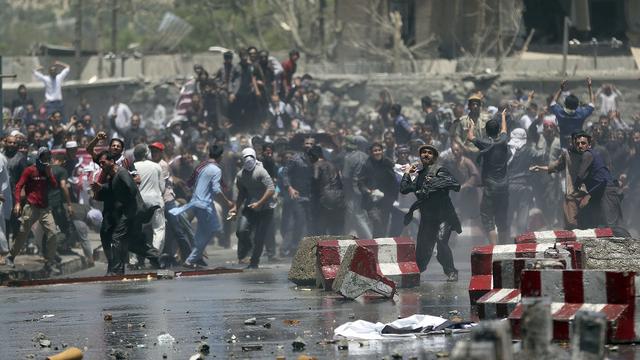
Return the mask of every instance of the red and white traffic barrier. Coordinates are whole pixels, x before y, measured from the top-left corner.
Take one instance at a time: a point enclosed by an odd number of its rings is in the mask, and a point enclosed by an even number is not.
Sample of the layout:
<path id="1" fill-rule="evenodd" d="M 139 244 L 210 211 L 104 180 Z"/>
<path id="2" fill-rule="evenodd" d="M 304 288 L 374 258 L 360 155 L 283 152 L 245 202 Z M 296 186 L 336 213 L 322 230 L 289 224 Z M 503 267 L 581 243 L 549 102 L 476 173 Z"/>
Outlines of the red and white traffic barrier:
<path id="1" fill-rule="evenodd" d="M 522 271 L 529 269 L 534 269 L 541 265 L 545 268 L 554 267 L 560 269 L 566 269 L 567 260 L 563 259 L 523 259 L 498 260 L 493 262 L 492 289 L 477 299 L 478 311 L 479 319 L 489 319 L 506 318 L 515 308 L 520 301 L 520 280 Z"/>
<path id="2" fill-rule="evenodd" d="M 415 244 L 410 238 L 400 237 L 396 238 L 382 238 L 370 240 L 322 240 L 318 242 L 317 251 L 317 265 L 319 269 L 318 273 L 321 278 L 317 280 L 325 290 L 332 289 L 332 284 L 336 276 L 348 246 L 355 244 L 370 250 L 373 254 L 377 267 L 383 275 L 395 282 L 397 287 L 404 288 L 418 286 L 420 282 L 420 273 L 415 258 Z"/>
<path id="3" fill-rule="evenodd" d="M 521 297 L 550 297 L 553 322 L 553 339 L 558 340 L 568 340 L 570 336 L 570 325 L 577 312 L 581 310 L 597 311 L 606 315 L 608 328 L 607 333 L 609 342 L 624 342 L 635 341 L 637 333 L 634 326 L 635 304 L 635 272 L 626 272 L 587 270 L 526 270 L 522 272 L 521 283 Z M 518 305 L 509 316 L 513 331 L 517 338 L 520 334 L 520 322 L 523 310 L 522 305 Z"/>
<path id="4" fill-rule="evenodd" d="M 527 243 L 552 243 L 559 242 L 578 241 L 585 238 L 599 238 L 614 237 L 612 228 L 594 228 L 596 229 L 574 230 L 561 230 L 541 231 L 524 233 L 516 237 L 514 241 L 518 244 Z"/>
<path id="5" fill-rule="evenodd" d="M 395 294 L 396 286 L 394 282 L 382 274 L 375 260 L 375 257 L 372 251 L 364 247 L 353 244 L 348 247 L 345 253 L 340 267 L 335 279 L 332 284 L 333 290 L 347 298 L 351 299 L 355 299 L 369 291 L 387 297 L 391 297 Z"/>
<path id="6" fill-rule="evenodd" d="M 577 243 L 564 243 L 557 246 L 550 244 L 540 244 L 530 243 L 528 244 L 489 245 L 474 247 L 471 253 L 471 268 L 472 274 L 468 290 L 471 305 L 475 305 L 480 298 L 495 288 L 493 281 L 493 263 L 496 261 L 509 260 L 520 258 L 551 259 L 562 260 L 566 263 L 568 268 L 581 268 L 581 244 Z M 505 288 L 504 285 L 499 288 Z"/>

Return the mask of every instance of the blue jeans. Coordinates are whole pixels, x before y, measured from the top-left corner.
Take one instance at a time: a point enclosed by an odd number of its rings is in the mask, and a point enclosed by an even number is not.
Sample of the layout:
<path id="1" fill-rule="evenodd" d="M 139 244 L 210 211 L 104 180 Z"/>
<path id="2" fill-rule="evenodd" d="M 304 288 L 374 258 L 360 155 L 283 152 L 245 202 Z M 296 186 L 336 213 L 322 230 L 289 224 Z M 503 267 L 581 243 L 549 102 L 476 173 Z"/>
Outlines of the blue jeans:
<path id="1" fill-rule="evenodd" d="M 45 105 L 47 118 L 50 117 L 53 112 L 58 111 L 64 116 L 64 105 L 62 100 L 54 100 L 56 101 L 51 101 L 45 102 Z"/>
<path id="2" fill-rule="evenodd" d="M 195 207 L 192 207 L 197 221 L 197 227 L 194 239 L 194 245 L 190 254 L 186 261 L 187 262 L 192 264 L 201 259 L 207 245 L 216 232 L 220 231 L 221 227 L 215 214 L 211 214 L 207 210 Z"/>

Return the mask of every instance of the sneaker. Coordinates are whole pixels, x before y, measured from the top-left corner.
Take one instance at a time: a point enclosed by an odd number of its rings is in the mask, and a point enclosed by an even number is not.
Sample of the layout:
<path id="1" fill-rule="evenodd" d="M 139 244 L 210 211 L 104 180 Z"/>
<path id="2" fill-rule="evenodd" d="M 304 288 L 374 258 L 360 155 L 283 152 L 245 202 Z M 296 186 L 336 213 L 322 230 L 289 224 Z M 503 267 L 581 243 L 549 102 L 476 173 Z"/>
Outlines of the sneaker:
<path id="1" fill-rule="evenodd" d="M 208 267 L 208 265 L 202 258 L 198 260 L 194 263 L 200 267 Z"/>
<path id="2" fill-rule="evenodd" d="M 11 267 L 11 268 L 15 268 L 14 257 L 10 255 L 5 258 L 5 265 Z"/>
<path id="3" fill-rule="evenodd" d="M 197 264 L 186 261 L 183 263 L 183 267 L 191 269 L 197 269 L 198 267 L 198 265 Z"/>
<path id="4" fill-rule="evenodd" d="M 458 280 L 458 273 L 456 270 L 455 272 L 451 272 L 451 273 L 447 275 L 447 282 L 457 282 Z"/>

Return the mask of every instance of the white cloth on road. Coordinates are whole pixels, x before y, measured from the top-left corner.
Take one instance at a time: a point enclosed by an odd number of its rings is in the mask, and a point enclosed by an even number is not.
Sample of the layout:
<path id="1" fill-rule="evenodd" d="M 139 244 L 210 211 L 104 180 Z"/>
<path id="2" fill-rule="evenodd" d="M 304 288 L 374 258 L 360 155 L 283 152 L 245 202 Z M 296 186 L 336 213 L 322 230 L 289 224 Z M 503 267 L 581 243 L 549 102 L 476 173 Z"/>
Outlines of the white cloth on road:
<path id="1" fill-rule="evenodd" d="M 416 333 L 402 334 L 382 334 L 382 330 L 387 326 L 391 326 L 398 329 L 417 329 L 431 327 L 435 328 L 448 321 L 443 318 L 434 316 L 417 314 L 406 318 L 403 318 L 387 324 L 379 323 L 381 322 L 374 323 L 362 320 L 358 320 L 353 322 L 348 322 L 338 327 L 334 330 L 334 337 L 338 337 L 350 339 L 365 340 L 375 340 L 392 339 L 400 337 L 416 337 Z"/>

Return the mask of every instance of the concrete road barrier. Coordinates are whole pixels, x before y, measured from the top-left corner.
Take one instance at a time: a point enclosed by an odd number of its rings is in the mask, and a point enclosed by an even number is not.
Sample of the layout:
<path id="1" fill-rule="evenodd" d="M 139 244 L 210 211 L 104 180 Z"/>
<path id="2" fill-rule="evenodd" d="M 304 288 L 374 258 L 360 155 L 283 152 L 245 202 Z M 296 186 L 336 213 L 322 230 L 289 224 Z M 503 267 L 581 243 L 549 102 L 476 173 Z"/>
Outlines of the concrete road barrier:
<path id="1" fill-rule="evenodd" d="M 318 282 L 325 290 L 332 289 L 332 284 L 340 267 L 346 251 L 350 245 L 358 245 L 368 249 L 373 253 L 378 268 L 382 274 L 395 282 L 397 287 L 404 288 L 418 286 L 420 282 L 420 273 L 415 260 L 415 243 L 409 238 L 402 237 L 398 238 L 382 238 L 370 240 L 322 240 L 318 242 L 317 249 Z"/>
<path id="2" fill-rule="evenodd" d="M 292 260 L 291 266 L 288 275 L 288 280 L 300 286 L 312 286 L 316 285 L 316 281 L 319 276 L 316 272 L 317 253 L 316 248 L 319 240 L 352 240 L 354 236 L 348 235 L 338 235 L 336 236 L 314 236 L 304 237 L 299 244 L 296 252 Z"/>
<path id="3" fill-rule="evenodd" d="M 596 229 L 574 230 L 555 230 L 531 232 L 524 233 L 516 237 L 514 241 L 518 244 L 527 243 L 553 243 L 557 242 L 580 241 L 584 239 L 605 238 L 614 237 L 612 228 L 594 228 Z"/>
<path id="4" fill-rule="evenodd" d="M 583 258 L 584 268 L 598 270 L 614 269 L 620 271 L 632 271 L 640 273 L 640 244 L 636 239 L 618 238 L 598 238 L 594 239 L 588 239 L 581 241 L 583 249 Z"/>
<path id="5" fill-rule="evenodd" d="M 526 270 L 522 272 L 521 289 L 521 297 L 549 297 L 551 301 L 551 312 L 553 320 L 553 339 L 558 340 L 569 340 L 571 324 L 578 312 L 582 310 L 599 312 L 604 314 L 607 320 L 607 341 L 612 342 L 625 342 L 636 341 L 636 333 L 634 321 L 635 309 L 635 272 L 582 270 Z M 520 321 L 522 317 L 522 304 L 519 304 L 509 316 L 515 338 L 520 336 Z"/>
<path id="6" fill-rule="evenodd" d="M 340 267 L 332 284 L 333 290 L 347 298 L 354 299 L 368 292 L 373 292 L 386 297 L 393 297 L 396 289 L 396 284 L 391 280 L 382 274 L 372 251 L 362 246 L 353 244 L 348 246 L 343 257 Z"/>
<path id="7" fill-rule="evenodd" d="M 566 269 L 567 260 L 563 259 L 530 259 L 522 258 L 520 259 L 499 260 L 493 262 L 492 279 L 493 282 L 492 289 L 477 300 L 478 310 L 478 315 L 480 319 L 493 319 L 506 318 L 515 308 L 521 299 L 520 292 L 520 280 L 522 271 L 528 269 L 549 268 Z"/>
<path id="8" fill-rule="evenodd" d="M 471 305 L 475 305 L 482 296 L 494 289 L 493 282 L 493 261 L 509 260 L 521 258 L 564 260 L 568 268 L 581 268 L 581 244 L 573 242 L 559 244 L 537 244 L 533 243 L 502 245 L 486 245 L 473 248 L 471 252 L 471 270 L 472 274 L 468 290 Z"/>

